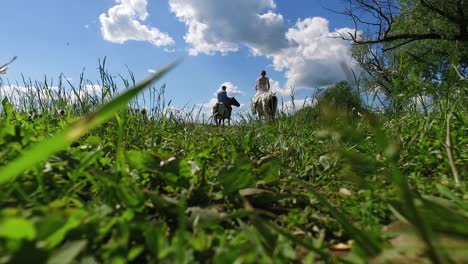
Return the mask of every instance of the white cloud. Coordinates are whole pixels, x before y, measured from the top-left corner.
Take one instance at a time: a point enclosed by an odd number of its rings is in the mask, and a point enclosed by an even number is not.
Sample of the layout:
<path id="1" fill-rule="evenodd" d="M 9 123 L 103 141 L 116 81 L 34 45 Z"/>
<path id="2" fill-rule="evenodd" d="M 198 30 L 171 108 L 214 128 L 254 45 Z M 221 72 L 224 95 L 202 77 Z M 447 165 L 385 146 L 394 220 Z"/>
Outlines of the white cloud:
<path id="1" fill-rule="evenodd" d="M 223 83 L 222 83 L 213 95 L 214 95 L 216 100 L 218 92 L 220 92 L 222 86 L 226 86 L 226 91 L 228 96 L 233 97 L 231 96 L 244 95 L 246 94 L 238 87 L 234 84 L 230 82 L 225 82 Z"/>
<path id="2" fill-rule="evenodd" d="M 352 81 L 352 77 L 351 70 L 357 68 L 349 53 L 351 44 L 348 42 L 338 38 L 339 34 L 353 31 L 352 29 L 346 28 L 339 29 L 333 32 L 329 31 L 328 21 L 325 18 L 315 17 L 298 21 L 294 27 L 289 29 L 286 36 L 290 44 L 290 46 L 274 54 L 265 56 L 272 58 L 275 69 L 279 71 L 286 70 L 285 75 L 287 79 L 287 87 L 293 86 L 301 88 L 311 88 L 324 86 L 332 84 L 342 80 Z"/>
<path id="3" fill-rule="evenodd" d="M 234 1 L 228 0 L 204 0 L 200 1 L 186 0 L 169 0 L 170 9 L 176 16 L 181 21 L 187 25 L 187 32 L 184 37 L 185 41 L 189 44 L 189 54 L 194 55 L 201 53 L 207 54 L 235 52 L 243 45 L 249 47 L 253 53 L 265 53 L 273 51 L 286 45 L 286 41 L 283 36 L 287 29 L 284 24 L 283 16 L 272 11 L 276 6 L 273 0 L 238 0 Z"/>
<path id="4" fill-rule="evenodd" d="M 143 25 L 141 22 L 146 20 L 148 16 L 147 7 L 147 0 L 115 0 L 118 4 L 110 8 L 107 14 L 102 13 L 99 18 L 101 25 L 101 31 L 105 40 L 115 43 L 124 43 L 129 40 L 143 41 L 147 41 L 158 47 L 174 44 L 174 40 L 166 33 L 161 32 L 158 28 Z"/>
<path id="5" fill-rule="evenodd" d="M 156 70 L 152 69 L 148 69 L 147 72 L 151 74 L 157 73 L 156 72 Z"/>
<path id="6" fill-rule="evenodd" d="M 288 96 L 290 96 L 294 93 L 293 89 L 295 88 L 292 86 L 282 88 L 279 82 L 272 79 L 270 79 L 270 88 L 272 92 L 276 93 L 276 95 L 283 97 Z"/>
<path id="7" fill-rule="evenodd" d="M 201 104 L 198 105 L 202 108 L 201 112 L 204 114 L 210 116 L 212 115 L 212 110 L 214 105 L 218 102 L 217 98 L 211 98 L 208 102 Z"/>
<path id="8" fill-rule="evenodd" d="M 237 52 L 243 46 L 247 47 L 253 55 L 264 56 L 271 59 L 275 70 L 284 71 L 287 81 L 285 85 L 286 89 L 280 89 L 280 85 L 276 86 L 278 94 L 285 95 L 290 92 L 292 86 L 298 89 L 319 87 L 333 84 L 342 80 L 352 81 L 350 70 L 357 69 L 349 53 L 351 44 L 337 37 L 341 34 L 355 31 L 348 28 L 343 28 L 330 31 L 328 22 L 325 18 L 315 17 L 297 21 L 294 27 L 288 28 L 282 15 L 274 12 L 276 5 L 274 0 L 235 0 L 168 0 L 171 10 L 179 20 L 186 24 L 187 30 L 184 38 L 189 47 L 189 55 Z"/>

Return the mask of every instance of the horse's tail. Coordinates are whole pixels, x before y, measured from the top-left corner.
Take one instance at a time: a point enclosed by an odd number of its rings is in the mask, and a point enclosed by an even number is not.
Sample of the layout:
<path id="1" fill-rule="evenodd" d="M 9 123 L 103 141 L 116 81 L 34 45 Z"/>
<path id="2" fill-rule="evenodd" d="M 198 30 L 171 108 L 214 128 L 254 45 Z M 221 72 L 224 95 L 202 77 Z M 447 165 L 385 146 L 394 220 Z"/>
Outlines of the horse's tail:
<path id="1" fill-rule="evenodd" d="M 276 113 L 277 110 L 278 100 L 277 96 L 273 94 L 270 98 L 269 107 L 270 112 L 272 117 L 274 117 Z"/>
<path id="2" fill-rule="evenodd" d="M 219 114 L 220 110 L 220 104 L 219 102 L 217 103 L 213 106 L 213 112 L 212 110 L 213 115 L 215 115 Z"/>

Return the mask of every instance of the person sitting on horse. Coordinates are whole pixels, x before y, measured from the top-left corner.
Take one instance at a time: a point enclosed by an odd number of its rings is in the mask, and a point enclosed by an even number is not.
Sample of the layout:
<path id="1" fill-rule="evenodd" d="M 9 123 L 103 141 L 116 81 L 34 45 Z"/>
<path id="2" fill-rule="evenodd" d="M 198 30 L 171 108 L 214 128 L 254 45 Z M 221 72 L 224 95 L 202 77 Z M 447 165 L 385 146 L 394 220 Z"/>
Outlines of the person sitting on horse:
<path id="1" fill-rule="evenodd" d="M 270 84 L 269 79 L 270 78 L 266 77 L 266 71 L 264 70 L 261 71 L 261 76 L 257 79 L 255 89 L 256 89 L 256 93 L 251 102 L 251 108 L 253 113 L 255 114 L 256 112 L 255 106 L 260 96 L 264 93 L 268 92 L 270 89 Z"/>
<path id="2" fill-rule="evenodd" d="M 223 85 L 221 88 L 223 89 L 217 94 L 218 101 L 223 103 L 227 108 L 229 112 L 229 116 L 231 114 L 232 110 L 231 102 L 231 98 L 228 97 L 226 91 L 227 87 Z"/>

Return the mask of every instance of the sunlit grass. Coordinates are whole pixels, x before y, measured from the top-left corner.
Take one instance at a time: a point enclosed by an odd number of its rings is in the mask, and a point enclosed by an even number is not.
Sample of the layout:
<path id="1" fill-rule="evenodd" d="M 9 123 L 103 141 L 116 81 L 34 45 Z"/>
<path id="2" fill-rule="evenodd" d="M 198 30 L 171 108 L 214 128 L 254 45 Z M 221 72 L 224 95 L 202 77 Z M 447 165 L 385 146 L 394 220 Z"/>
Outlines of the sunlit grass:
<path id="1" fill-rule="evenodd" d="M 417 107 L 409 105 L 407 110 L 389 115 L 366 110 L 359 114 L 324 102 L 301 110 L 280 113 L 274 122 L 259 121 L 248 113 L 241 114 L 235 126 L 219 127 L 198 121 L 200 108 L 185 106 L 178 112 L 168 112 L 173 104 L 164 97 L 164 85 L 159 91 L 150 85 L 175 65 L 171 65 L 139 84 L 121 77 L 121 86 L 101 67 L 100 89 L 93 91 L 93 84 L 82 77 L 77 85 L 69 83 L 70 89 L 55 89 L 62 86 L 44 82 L 25 81 L 21 89 L 4 100 L 0 117 L 0 263 L 36 262 L 79 263 L 160 263 L 186 262 L 242 263 L 349 262 L 384 261 L 396 254 L 407 261 L 431 260 L 435 262 L 465 261 L 467 243 L 466 161 L 468 157 L 467 149 L 459 146 L 467 145 L 466 114 L 462 96 L 435 105 L 433 111 L 417 111 Z M 393 244 L 393 237 L 402 238 L 407 229 L 413 246 Z M 396 223 L 404 223 L 406 229 L 391 233 L 384 230 Z M 335 251 L 336 245 L 343 245 L 346 249 L 341 255 Z M 452 167 L 459 172 L 457 186 Z M 146 88 L 145 98 L 136 97 Z M 447 147 L 452 151 L 452 158 L 447 157 Z M 448 136 L 453 147 L 445 146 Z"/>

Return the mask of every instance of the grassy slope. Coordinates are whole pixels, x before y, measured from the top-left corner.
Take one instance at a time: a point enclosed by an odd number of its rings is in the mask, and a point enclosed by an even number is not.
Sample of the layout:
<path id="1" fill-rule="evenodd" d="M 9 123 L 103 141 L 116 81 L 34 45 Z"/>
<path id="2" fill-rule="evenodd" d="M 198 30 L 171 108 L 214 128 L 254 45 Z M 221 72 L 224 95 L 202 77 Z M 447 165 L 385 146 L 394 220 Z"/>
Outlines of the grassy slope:
<path id="1" fill-rule="evenodd" d="M 336 262 L 343 261 L 328 246 L 353 239 L 353 250 L 346 259 L 353 262 L 365 259 L 380 262 L 397 256 L 409 261 L 416 256 L 442 262 L 448 260 L 443 245 L 451 245 L 451 258 L 467 260 L 466 252 L 457 253 L 456 249 L 466 246 L 468 210 L 466 188 L 453 188 L 452 174 L 444 145 L 446 134 L 446 115 L 435 112 L 426 116 L 415 113 L 387 116 L 348 117 L 325 107 L 320 114 L 312 109 L 301 111 L 292 116 L 282 116 L 274 123 L 261 123 L 252 120 L 233 127 L 220 128 L 208 125 L 195 124 L 174 118 L 166 118 L 161 114 L 162 102 L 159 97 L 151 114 L 159 113 L 155 119 L 136 111 L 121 111 L 109 121 L 85 134 L 81 139 L 20 175 L 17 179 L 0 186 L 0 263 L 7 262 L 108 263 L 143 262 L 192 263 L 231 263 L 237 260 L 243 263 L 281 263 L 317 260 Z M 0 140 L 0 165 L 7 165 L 20 153 L 72 123 L 77 115 L 89 113 L 95 105 L 88 98 L 82 101 L 78 113 L 67 109 L 61 114 L 49 109 L 33 117 L 19 111 L 2 114 L 3 127 Z M 450 125 L 456 165 L 464 178 L 468 156 L 465 108 L 459 108 Z M 414 237 L 404 239 L 403 246 L 392 242 L 388 228 L 398 217 L 413 224 Z"/>

